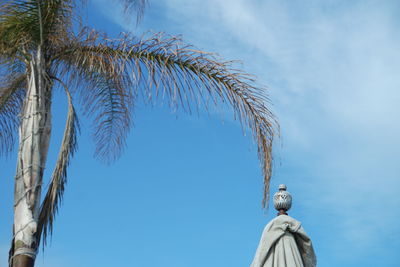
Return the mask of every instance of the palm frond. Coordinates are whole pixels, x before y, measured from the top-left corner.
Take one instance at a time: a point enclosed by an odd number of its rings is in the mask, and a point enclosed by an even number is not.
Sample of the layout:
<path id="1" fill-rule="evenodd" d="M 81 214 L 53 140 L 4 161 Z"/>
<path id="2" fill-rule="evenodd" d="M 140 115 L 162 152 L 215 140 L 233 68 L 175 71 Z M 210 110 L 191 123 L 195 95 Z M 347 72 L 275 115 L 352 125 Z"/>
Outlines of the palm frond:
<path id="1" fill-rule="evenodd" d="M 139 22 L 143 16 L 145 9 L 146 6 L 148 1 L 146 0 L 119 0 L 123 3 L 125 12 L 130 14 L 132 11 L 136 11 L 137 15 L 137 22 Z"/>
<path id="2" fill-rule="evenodd" d="M 197 106 L 202 104 L 207 107 L 210 101 L 217 103 L 228 103 L 233 107 L 235 115 L 242 125 L 250 128 L 258 145 L 258 155 L 261 161 L 264 178 L 264 196 L 263 205 L 266 206 L 269 192 L 269 183 L 271 175 L 272 149 L 273 138 L 278 129 L 277 121 L 268 107 L 269 100 L 266 94 L 266 88 L 258 86 L 253 77 L 242 71 L 234 68 L 232 61 L 225 62 L 217 59 L 215 55 L 203 52 L 191 46 L 185 44 L 178 38 L 165 36 L 158 34 L 146 39 L 138 39 L 125 35 L 118 39 L 111 40 L 100 34 L 91 32 L 84 36 L 79 36 L 56 53 L 57 59 L 77 68 L 81 66 L 81 71 L 92 73 L 108 73 L 108 77 L 120 81 L 116 84 L 121 87 L 121 94 L 133 87 L 133 95 L 137 94 L 137 89 L 143 88 L 146 96 L 151 101 L 155 96 L 162 95 L 167 97 L 172 107 L 182 106 L 184 107 Z"/>
<path id="3" fill-rule="evenodd" d="M 43 22 L 44 36 L 47 40 L 49 42 L 48 46 L 55 46 L 64 41 L 65 37 L 72 31 L 73 24 L 73 20 L 78 14 L 73 10 L 78 6 L 74 3 L 77 1 L 67 0 L 48 0 L 46 1 L 42 1 L 41 9 L 42 17 Z"/>
<path id="4" fill-rule="evenodd" d="M 0 30 L 1 50 L 8 49 L 19 49 L 23 47 L 27 48 L 34 43 L 39 41 L 40 37 L 39 16 L 38 18 L 37 2 L 32 0 L 23 1 L 21 0 L 14 0 L 12 1 L 6 1 L 1 4 L 0 9 Z"/>
<path id="5" fill-rule="evenodd" d="M 46 41 L 48 45 L 54 45 L 58 43 L 62 43 L 65 36 L 67 36 L 69 31 L 72 31 L 72 22 L 74 5 L 74 1 L 68 0 L 49 0 L 45 1 L 31 0 L 11 0 L 0 4 L 0 54 L 15 55 L 19 53 L 29 54 L 29 50 L 36 49 L 41 42 Z"/>
<path id="6" fill-rule="evenodd" d="M 38 226 L 38 239 L 43 238 L 43 245 L 46 245 L 47 236 L 52 233 L 54 220 L 62 198 L 67 180 L 67 168 L 73 155 L 77 148 L 77 134 L 79 130 L 79 125 L 70 93 L 67 87 L 62 83 L 65 89 L 68 99 L 68 112 L 66 125 L 62 142 L 55 168 L 45 197 L 41 205 Z M 54 80 L 61 82 L 58 78 Z"/>
<path id="7" fill-rule="evenodd" d="M 123 83 L 117 77 L 113 77 L 106 73 L 97 72 L 89 70 L 86 65 L 82 65 L 76 68 L 77 71 L 83 79 L 80 84 L 80 88 L 86 88 L 80 92 L 83 106 L 86 114 L 93 118 L 93 124 L 94 132 L 93 136 L 96 144 L 95 152 L 95 156 L 101 160 L 108 162 L 113 161 L 120 156 L 126 144 L 125 141 L 131 126 L 131 110 L 133 101 L 133 97 L 128 90 L 122 87 Z"/>
<path id="8" fill-rule="evenodd" d="M 84 109 L 84 113 L 93 119 L 94 137 L 96 147 L 95 150 L 95 156 L 101 160 L 106 162 L 110 162 L 118 158 L 125 146 L 126 135 L 129 131 L 131 124 L 131 116 L 134 96 L 130 88 L 132 85 L 127 74 L 121 69 L 113 63 L 108 61 L 113 58 L 102 57 L 101 60 L 93 60 L 85 53 L 79 53 L 77 50 L 73 55 L 61 53 L 59 60 L 64 64 L 58 64 L 63 67 L 60 75 L 70 78 L 70 83 L 76 88 L 80 88 L 79 92 L 81 101 Z M 76 43 L 72 43 L 68 46 L 72 49 Z M 94 41 L 97 37 L 90 37 Z"/>
<path id="9" fill-rule="evenodd" d="M 18 115 L 22 107 L 23 101 L 25 95 L 26 81 L 26 75 L 19 73 L 15 73 L 7 75 L 0 84 L 0 155 L 6 154 L 12 151 L 16 137 L 17 131 L 19 124 L 19 119 Z"/>

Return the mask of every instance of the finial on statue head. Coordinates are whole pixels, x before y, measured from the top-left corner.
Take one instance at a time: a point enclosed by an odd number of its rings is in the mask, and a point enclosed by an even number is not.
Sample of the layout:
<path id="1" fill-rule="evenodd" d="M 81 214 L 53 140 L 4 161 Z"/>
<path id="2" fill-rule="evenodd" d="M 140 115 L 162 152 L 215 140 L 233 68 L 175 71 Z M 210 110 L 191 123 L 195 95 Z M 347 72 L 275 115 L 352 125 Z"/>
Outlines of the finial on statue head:
<path id="1" fill-rule="evenodd" d="M 274 194 L 273 200 L 275 209 L 278 210 L 278 215 L 287 215 L 287 211 L 291 208 L 292 202 L 292 197 L 290 193 L 285 190 L 287 189 L 286 185 L 282 184 L 278 186 L 279 190 L 279 191 Z"/>

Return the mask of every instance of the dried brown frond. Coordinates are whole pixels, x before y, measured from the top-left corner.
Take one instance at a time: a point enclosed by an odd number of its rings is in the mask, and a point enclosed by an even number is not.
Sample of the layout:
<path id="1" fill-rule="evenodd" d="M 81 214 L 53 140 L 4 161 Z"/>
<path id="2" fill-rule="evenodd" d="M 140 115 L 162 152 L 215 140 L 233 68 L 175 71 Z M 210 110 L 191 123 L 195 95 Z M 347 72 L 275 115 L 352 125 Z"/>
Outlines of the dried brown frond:
<path id="1" fill-rule="evenodd" d="M 82 105 L 84 109 L 84 113 L 93 119 L 94 134 L 93 135 L 96 145 L 95 156 L 106 162 L 112 161 L 120 155 L 125 145 L 126 136 L 129 131 L 131 124 L 131 116 L 134 96 L 131 90 L 132 85 L 128 76 L 118 65 L 113 62 L 114 59 L 106 54 L 98 53 L 86 53 L 81 51 L 81 44 L 78 42 L 71 41 L 67 48 L 74 53 L 58 52 L 60 65 L 57 71 L 64 77 L 69 79 L 71 85 L 75 88 L 79 88 L 79 93 Z M 94 42 L 99 36 L 93 32 L 88 37 L 87 41 Z M 57 51 L 53 54 L 57 55 Z"/>
<path id="2" fill-rule="evenodd" d="M 76 67 L 76 71 L 80 74 L 82 80 L 78 84 L 80 87 L 80 94 L 85 113 L 94 119 L 93 124 L 94 131 L 93 136 L 96 144 L 95 153 L 96 157 L 106 162 L 111 162 L 120 156 L 126 144 L 125 141 L 131 126 L 131 114 L 133 102 L 133 96 L 130 91 L 123 87 L 124 83 L 117 78 L 105 73 L 96 73 L 88 69 L 84 66 Z"/>
<path id="3" fill-rule="evenodd" d="M 55 53 L 57 59 L 79 70 L 81 75 L 89 74 L 88 78 L 96 80 L 96 75 L 100 74 L 101 78 L 98 83 L 104 82 L 103 78 L 107 78 L 115 84 L 116 90 L 112 95 L 120 95 L 122 100 L 129 89 L 133 90 L 133 95 L 137 94 L 139 89 L 143 89 L 144 93 L 149 101 L 160 95 L 168 98 L 171 106 L 175 108 L 179 106 L 188 108 L 202 104 L 207 107 L 210 101 L 214 103 L 227 103 L 234 108 L 235 116 L 243 125 L 250 128 L 258 145 L 258 155 L 260 159 L 264 176 L 264 195 L 263 206 L 267 204 L 271 173 L 272 151 L 272 142 L 278 126 L 274 116 L 268 107 L 269 101 L 266 94 L 266 88 L 256 84 L 253 77 L 242 71 L 234 68 L 231 61 L 225 62 L 218 59 L 212 54 L 203 52 L 183 43 L 179 38 L 165 36 L 158 34 L 146 39 L 139 39 L 125 35 L 118 39 L 109 39 L 104 35 L 94 32 L 87 32 L 71 41 Z M 86 102 L 92 105 L 99 96 L 95 95 Z M 103 76 L 106 72 L 109 76 Z"/>
<path id="4" fill-rule="evenodd" d="M 46 39 L 48 43 L 47 46 L 53 46 L 59 44 L 58 42 L 62 41 L 69 33 L 72 29 L 73 25 L 73 19 L 75 15 L 74 10 L 75 6 L 74 1 L 68 0 L 48 0 L 46 1 L 42 1 L 41 11 L 43 19 L 44 38 Z"/>
<path id="5" fill-rule="evenodd" d="M 79 130 L 79 125 L 69 90 L 59 79 L 53 79 L 60 82 L 61 82 L 65 89 L 68 100 L 68 112 L 66 125 L 59 154 L 46 195 L 41 205 L 39 218 L 37 235 L 39 240 L 43 236 L 43 246 L 46 244 L 47 236 L 52 233 L 54 220 L 62 198 L 67 180 L 67 168 L 73 155 L 77 148 L 77 134 Z"/>

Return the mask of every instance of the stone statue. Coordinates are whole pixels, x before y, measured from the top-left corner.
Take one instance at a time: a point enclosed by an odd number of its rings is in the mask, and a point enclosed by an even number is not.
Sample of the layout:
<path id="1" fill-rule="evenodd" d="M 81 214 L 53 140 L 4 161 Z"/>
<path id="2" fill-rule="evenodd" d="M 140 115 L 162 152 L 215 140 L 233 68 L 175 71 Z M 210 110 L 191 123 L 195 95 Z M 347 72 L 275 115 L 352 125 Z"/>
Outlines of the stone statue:
<path id="1" fill-rule="evenodd" d="M 262 236 L 253 261 L 250 267 L 316 267 L 316 257 L 313 249 L 312 242 L 302 227 L 300 222 L 288 216 L 287 212 L 290 208 L 292 203 L 292 197 L 290 193 L 286 191 L 286 185 L 280 185 L 279 190 L 274 196 L 274 206 L 278 211 L 278 216 L 267 224 L 262 234 Z"/>

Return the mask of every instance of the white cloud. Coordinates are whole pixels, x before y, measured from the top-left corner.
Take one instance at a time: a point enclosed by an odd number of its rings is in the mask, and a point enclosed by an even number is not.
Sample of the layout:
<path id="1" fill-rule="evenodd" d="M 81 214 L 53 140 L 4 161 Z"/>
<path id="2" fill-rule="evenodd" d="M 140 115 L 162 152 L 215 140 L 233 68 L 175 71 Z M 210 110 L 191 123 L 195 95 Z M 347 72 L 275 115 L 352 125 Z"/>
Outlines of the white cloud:
<path id="1" fill-rule="evenodd" d="M 400 66 L 400 51 L 399 26 L 390 2 L 364 1 L 286 1 L 204 0 L 168 0 L 152 4 L 162 10 L 160 20 L 168 21 L 168 28 L 175 33 L 183 33 L 186 39 L 207 50 L 216 51 L 225 57 L 243 59 L 248 69 L 258 74 L 261 80 L 271 86 L 270 94 L 282 126 L 283 146 L 281 154 L 283 168 L 295 167 L 301 172 L 309 174 L 306 182 L 291 180 L 297 190 L 303 192 L 299 197 L 310 210 L 317 210 L 321 213 L 327 208 L 338 225 L 340 240 L 347 239 L 350 246 L 357 244 L 361 252 L 372 242 L 384 242 L 385 238 L 398 231 L 395 225 L 387 224 L 387 220 L 399 218 L 400 197 L 395 191 L 400 186 L 399 178 L 400 125 L 398 117 L 400 110 L 400 79 L 398 73 Z M 307 194 L 317 194 L 321 207 L 316 207 L 315 199 Z M 280 179 L 281 172 L 277 163 L 276 180 Z M 157 27 L 145 20 L 144 27 Z M 384 221 L 379 215 L 386 212 Z M 123 27 L 124 22 L 116 20 Z"/>

